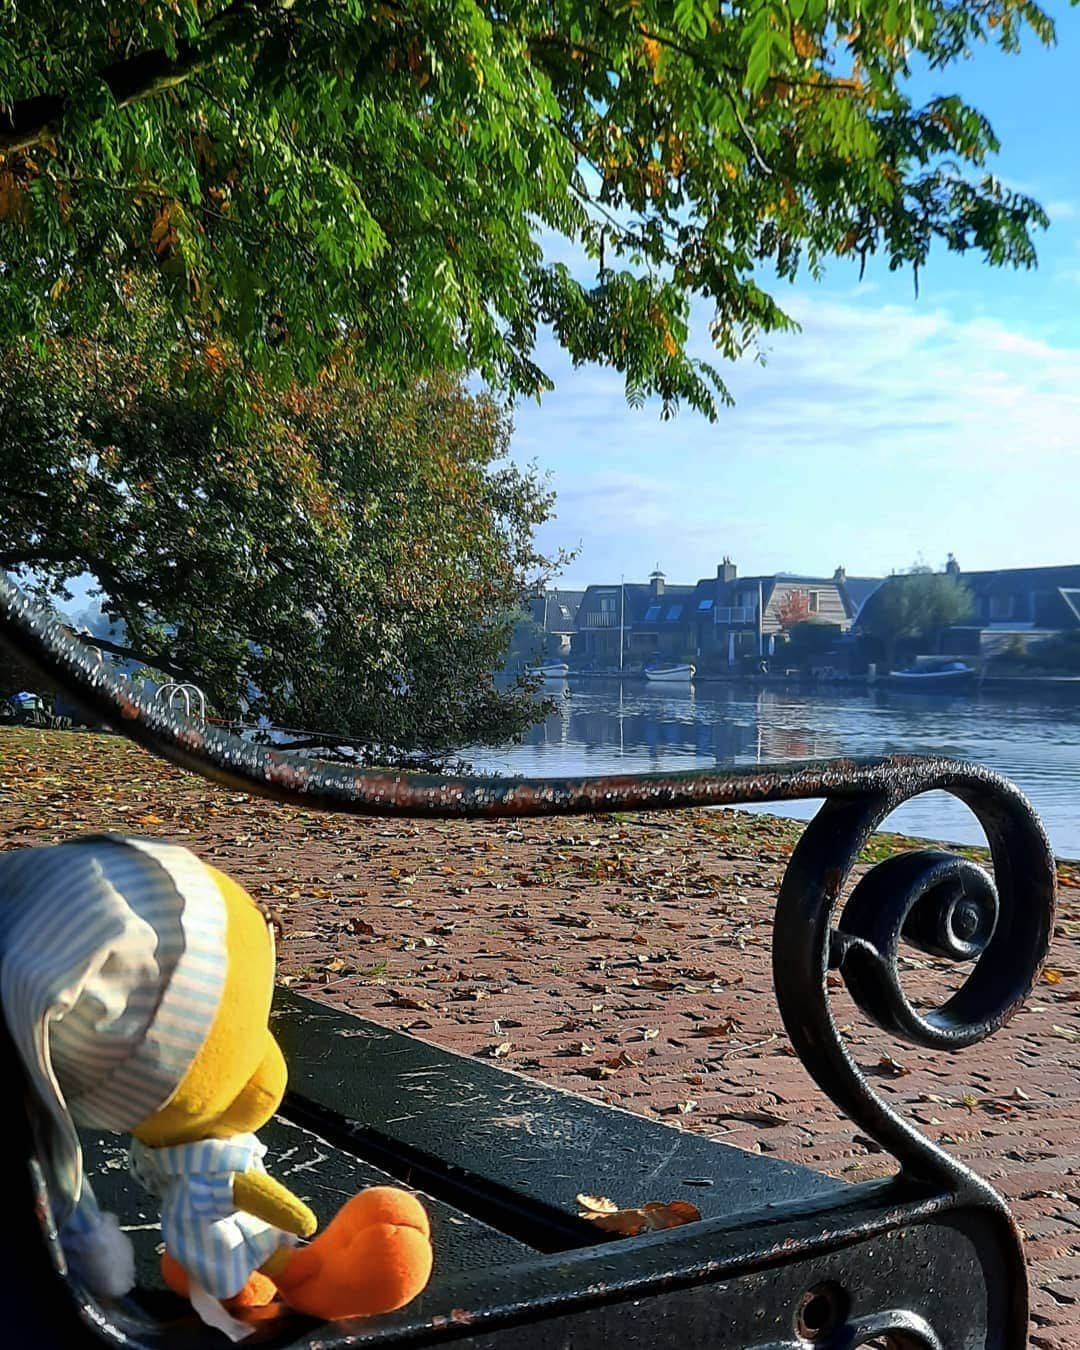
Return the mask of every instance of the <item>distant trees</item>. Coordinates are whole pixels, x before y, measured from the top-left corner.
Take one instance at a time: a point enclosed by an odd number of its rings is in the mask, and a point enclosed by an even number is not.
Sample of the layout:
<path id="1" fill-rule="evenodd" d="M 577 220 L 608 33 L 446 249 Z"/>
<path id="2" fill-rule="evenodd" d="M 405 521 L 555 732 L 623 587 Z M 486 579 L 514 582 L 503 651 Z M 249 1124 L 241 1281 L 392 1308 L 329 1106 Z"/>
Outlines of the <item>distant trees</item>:
<path id="1" fill-rule="evenodd" d="M 968 587 L 957 577 L 948 572 L 938 573 L 923 564 L 916 564 L 907 572 L 889 577 L 867 603 L 860 626 L 865 633 L 881 642 L 887 660 L 891 661 L 897 644 L 903 640 L 922 637 L 937 630 L 964 622 L 973 614 L 973 600 Z"/>

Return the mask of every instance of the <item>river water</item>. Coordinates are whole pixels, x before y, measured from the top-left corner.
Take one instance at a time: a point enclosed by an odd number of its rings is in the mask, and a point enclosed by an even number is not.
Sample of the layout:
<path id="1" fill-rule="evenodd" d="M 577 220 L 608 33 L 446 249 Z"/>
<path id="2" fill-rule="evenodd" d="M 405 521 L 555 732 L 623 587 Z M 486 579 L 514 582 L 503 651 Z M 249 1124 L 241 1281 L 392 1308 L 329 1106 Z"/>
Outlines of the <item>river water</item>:
<path id="1" fill-rule="evenodd" d="M 506 775 L 559 776 L 764 763 L 831 756 L 900 753 L 938 754 L 974 761 L 1001 772 L 1019 785 L 1040 813 L 1059 857 L 1080 858 L 1080 693 L 1053 690 L 1040 694 L 918 695 L 882 689 L 813 691 L 704 684 L 686 688 L 625 680 L 571 680 L 550 683 L 544 693 L 559 700 L 559 710 L 536 724 L 523 743 L 499 748 L 474 748 L 461 752 L 477 771 Z M 984 843 L 983 834 L 965 806 L 946 794 L 932 793 L 903 805 L 885 827 L 914 836 L 963 843 Z M 818 804 L 801 802 L 765 807 L 773 813 L 808 819 Z"/>

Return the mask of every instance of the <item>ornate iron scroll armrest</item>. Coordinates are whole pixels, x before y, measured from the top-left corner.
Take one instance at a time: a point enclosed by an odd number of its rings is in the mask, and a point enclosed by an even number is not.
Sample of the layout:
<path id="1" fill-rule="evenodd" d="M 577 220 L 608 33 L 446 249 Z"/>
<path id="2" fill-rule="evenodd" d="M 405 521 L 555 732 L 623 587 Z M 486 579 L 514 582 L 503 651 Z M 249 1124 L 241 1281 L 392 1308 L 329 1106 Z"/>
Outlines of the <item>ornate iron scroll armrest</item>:
<path id="1" fill-rule="evenodd" d="M 918 1045 L 950 1050 L 973 1044 L 992 1033 L 1017 1010 L 1038 976 L 1053 929 L 1056 870 L 1049 842 L 1030 804 L 1008 780 L 978 766 L 929 757 L 826 760 L 737 770 L 555 780 L 464 778 L 375 773 L 309 761 L 179 718 L 165 705 L 137 699 L 88 650 L 0 575 L 0 639 L 115 729 L 166 759 L 230 787 L 310 808 L 358 814 L 473 818 L 655 810 L 824 798 L 826 802 L 806 830 L 791 860 L 780 892 L 774 935 L 774 977 L 780 1010 L 796 1050 L 817 1082 L 857 1125 L 896 1156 L 907 1173 L 991 1194 L 986 1184 L 904 1122 L 874 1094 L 843 1045 L 827 1002 L 827 972 L 838 967 L 858 1006 L 880 1026 Z M 857 883 L 834 930 L 831 920 L 860 852 L 872 832 L 902 801 L 931 790 L 946 790 L 966 803 L 982 824 L 990 846 L 995 878 L 963 857 L 936 851 L 908 852 L 877 865 Z M 941 1007 L 922 1014 L 905 998 L 897 976 L 898 945 L 902 937 L 940 956 L 976 962 L 962 985 Z"/>
<path id="2" fill-rule="evenodd" d="M 1046 835 L 1028 800 L 1007 780 L 977 766 L 929 758 L 895 761 L 876 792 L 833 793 L 805 832 L 790 861 L 779 896 L 773 946 L 774 982 L 783 1020 L 801 1060 L 824 1091 L 862 1129 L 896 1157 L 907 1174 L 945 1184 L 950 1190 L 994 1194 L 975 1174 L 900 1118 L 871 1088 L 844 1045 L 828 1005 L 828 972 L 838 969 L 857 1007 L 881 1028 L 915 1045 L 953 1052 L 994 1034 L 1019 1008 L 1039 975 L 1053 933 L 1057 867 Z M 853 868 L 870 835 L 902 801 L 931 790 L 945 790 L 966 803 L 981 824 L 990 847 L 994 876 L 964 856 L 936 849 L 901 853 L 875 865 L 855 884 L 834 928 L 830 926 Z M 901 986 L 897 967 L 902 939 L 936 957 L 973 964 L 964 981 L 940 1006 L 926 1012 L 912 1005 Z"/>

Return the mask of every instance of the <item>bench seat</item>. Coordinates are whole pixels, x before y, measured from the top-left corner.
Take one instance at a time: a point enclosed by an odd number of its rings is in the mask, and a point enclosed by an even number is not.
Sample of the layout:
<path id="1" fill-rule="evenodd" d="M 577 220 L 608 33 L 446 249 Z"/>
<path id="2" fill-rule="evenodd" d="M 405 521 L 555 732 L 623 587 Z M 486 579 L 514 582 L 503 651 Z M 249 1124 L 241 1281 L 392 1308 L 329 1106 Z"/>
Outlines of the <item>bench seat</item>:
<path id="1" fill-rule="evenodd" d="M 437 1266 L 429 1288 L 405 1310 L 360 1322 L 320 1325 L 291 1314 L 260 1326 L 245 1345 L 303 1350 L 345 1350 L 345 1346 L 467 1345 L 482 1350 L 605 1346 L 614 1336 L 635 1346 L 783 1348 L 882 1344 L 916 1350 L 967 1350 L 998 1345 L 992 1328 L 1009 1324 L 1008 1264 L 995 1218 L 921 1183 L 900 1180 L 851 1185 L 792 1164 L 748 1152 L 534 1082 L 493 1064 L 443 1049 L 280 990 L 272 1021 L 291 1068 L 290 1091 L 279 1116 L 263 1132 L 270 1169 L 306 1199 L 324 1223 L 347 1197 L 364 1186 L 390 1181 L 418 1189 L 431 1212 Z M 227 1344 L 160 1284 L 156 1214 L 126 1170 L 126 1142 L 115 1136 L 85 1136 L 87 1166 L 103 1206 L 117 1211 L 136 1244 L 140 1288 L 120 1303 L 99 1307 L 55 1276 L 50 1312 L 59 1317 L 66 1299 L 71 1314 L 56 1340 L 36 1326 L 34 1347 L 124 1345 L 136 1350 L 203 1350 Z M 622 1205 L 689 1200 L 700 1209 L 703 1221 L 638 1238 L 609 1238 L 578 1216 L 577 1193 L 612 1195 Z M 2 1308 L 20 1316 L 9 1284 Z"/>

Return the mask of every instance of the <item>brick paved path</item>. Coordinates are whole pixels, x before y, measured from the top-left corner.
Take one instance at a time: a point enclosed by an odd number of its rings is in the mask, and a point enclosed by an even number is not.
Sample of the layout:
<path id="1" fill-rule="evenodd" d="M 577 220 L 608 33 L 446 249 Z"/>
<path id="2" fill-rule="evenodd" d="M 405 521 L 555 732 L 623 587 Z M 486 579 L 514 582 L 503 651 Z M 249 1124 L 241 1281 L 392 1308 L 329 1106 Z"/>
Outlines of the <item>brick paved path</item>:
<path id="1" fill-rule="evenodd" d="M 854 1179 L 882 1175 L 891 1163 L 834 1110 L 789 1051 L 770 988 L 769 949 L 774 896 L 798 826 L 736 813 L 474 825 L 400 824 L 310 815 L 229 795 L 154 762 L 115 739 L 0 732 L 0 848 L 47 842 L 86 829 L 117 828 L 173 837 L 231 872 L 276 913 L 282 925 L 280 976 L 294 988 L 465 1053 L 492 1055 L 519 1071 L 747 1148 L 803 1161 Z M 1080 1337 L 1080 869 L 1065 868 L 1052 968 L 1025 1012 L 992 1040 L 956 1056 L 913 1050 L 869 1030 L 840 988 L 833 1005 L 857 1057 L 900 1108 L 1004 1191 L 1026 1235 L 1033 1290 L 1031 1345 L 1042 1350 L 1077 1350 Z M 939 998 L 950 974 L 920 956 L 906 963 L 909 992 Z M 616 1196 L 624 1204 L 664 1197 Z"/>

